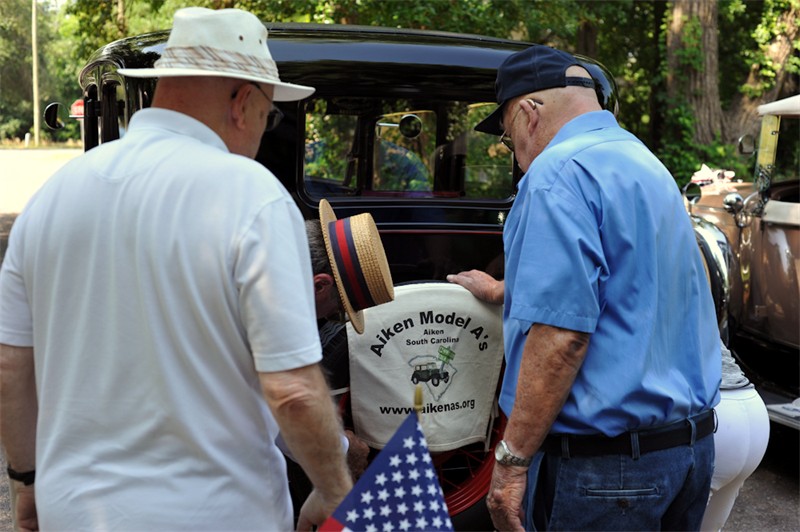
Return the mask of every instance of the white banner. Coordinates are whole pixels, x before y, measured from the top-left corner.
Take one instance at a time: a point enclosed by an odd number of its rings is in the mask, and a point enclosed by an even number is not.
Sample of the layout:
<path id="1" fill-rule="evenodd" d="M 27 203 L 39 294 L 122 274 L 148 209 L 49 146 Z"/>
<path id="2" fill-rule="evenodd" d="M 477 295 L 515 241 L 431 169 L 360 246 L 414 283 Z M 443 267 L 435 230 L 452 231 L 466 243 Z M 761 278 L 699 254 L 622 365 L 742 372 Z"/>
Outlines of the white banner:
<path id="1" fill-rule="evenodd" d="M 380 449 L 385 445 L 405 417 L 413 410 L 414 390 L 419 383 L 423 391 L 422 426 L 431 451 L 446 451 L 487 439 L 503 357 L 502 306 L 483 303 L 462 287 L 445 282 L 412 284 L 395 286 L 395 301 L 365 310 L 365 333 L 359 336 L 348 324 L 347 332 L 350 356 L 351 403 L 356 434 L 372 447 Z"/>

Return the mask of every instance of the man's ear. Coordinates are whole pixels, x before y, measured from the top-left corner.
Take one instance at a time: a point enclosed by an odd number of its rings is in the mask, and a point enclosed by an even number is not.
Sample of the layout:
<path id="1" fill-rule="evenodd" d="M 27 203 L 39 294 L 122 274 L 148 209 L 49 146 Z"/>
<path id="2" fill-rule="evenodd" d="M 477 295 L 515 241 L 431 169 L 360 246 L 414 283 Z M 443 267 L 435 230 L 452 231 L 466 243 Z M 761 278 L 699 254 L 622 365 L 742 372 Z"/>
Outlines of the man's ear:
<path id="1" fill-rule="evenodd" d="M 523 112 L 525 112 L 528 118 L 527 125 L 527 131 L 529 135 L 532 135 L 536 128 L 540 116 L 536 108 L 532 102 L 527 99 L 523 99 L 520 103 L 523 107 Z"/>
<path id="2" fill-rule="evenodd" d="M 240 129 L 245 128 L 247 117 L 247 108 L 249 97 L 254 88 L 248 84 L 244 84 L 236 91 L 235 95 L 230 104 L 231 108 L 231 115 L 233 123 Z"/>
<path id="3" fill-rule="evenodd" d="M 326 291 L 332 289 L 336 290 L 334 279 L 332 275 L 325 273 L 320 273 L 315 275 L 313 279 L 314 283 L 314 290 L 316 295 L 322 294 Z"/>

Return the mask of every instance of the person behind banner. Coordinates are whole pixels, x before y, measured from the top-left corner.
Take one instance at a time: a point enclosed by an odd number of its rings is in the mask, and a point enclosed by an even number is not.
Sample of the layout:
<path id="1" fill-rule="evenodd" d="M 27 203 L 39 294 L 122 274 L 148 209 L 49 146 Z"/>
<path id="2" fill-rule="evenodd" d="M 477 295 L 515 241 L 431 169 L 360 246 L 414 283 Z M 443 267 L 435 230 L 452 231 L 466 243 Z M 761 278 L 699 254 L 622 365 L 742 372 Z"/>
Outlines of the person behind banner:
<path id="1" fill-rule="evenodd" d="M 719 400 L 720 350 L 714 307 L 695 237 L 673 178 L 660 161 L 634 136 L 620 128 L 612 113 L 600 109 L 594 81 L 573 55 L 538 44 L 508 57 L 498 69 L 496 85 L 498 108 L 475 129 L 496 136 L 512 151 L 525 174 L 504 225 L 505 279 L 500 282 L 477 270 L 447 276 L 485 300 L 504 303 L 505 373 L 499 403 L 509 419 L 499 446 L 487 503 L 498 530 L 545 529 L 592 530 L 698 530 L 707 500 L 714 458 L 713 408 Z"/>
<path id="2" fill-rule="evenodd" d="M 320 203 L 320 220 L 306 220 L 305 227 L 309 245 L 317 322 L 323 354 L 321 363 L 334 399 L 349 390 L 349 353 L 346 329 L 346 324 L 349 320 L 357 334 L 363 333 L 364 326 L 363 308 L 356 310 L 349 294 L 353 293 L 352 282 L 360 278 L 369 294 L 370 307 L 391 301 L 394 297 L 394 287 L 384 249 L 372 216 L 367 212 L 348 218 L 337 220 L 329 203 L 323 199 Z M 348 468 L 354 480 L 359 478 L 367 466 L 370 448 L 350 430 L 345 430 Z M 293 499 L 301 500 L 311 488 L 308 478 L 290 456 L 287 467 Z M 354 261 L 349 262 L 349 268 L 335 258 L 340 255 L 334 247 L 351 242 L 355 251 Z M 344 238 L 340 240 L 329 237 L 332 230 L 335 234 L 337 230 Z"/>
<path id="3" fill-rule="evenodd" d="M 315 89 L 281 82 L 268 47 L 266 29 L 257 17 L 244 11 L 189 8 L 177 11 L 167 45 L 153 69 L 120 68 L 122 76 L 160 78 L 150 108 L 135 113 L 124 138 L 98 146 L 59 170 L 37 193 L 14 223 L 0 277 L 0 427 L 11 477 L 19 491 L 16 517 L 21 528 L 84 530 L 202 530 L 292 529 L 293 519 L 283 458 L 274 441 L 279 431 L 315 486 L 302 508 L 297 528 L 310 529 L 327 518 L 352 487 L 340 441 L 342 430 L 320 368 L 321 348 L 316 328 L 308 246 L 299 209 L 279 181 L 254 159 L 265 129 L 275 126 L 282 115 L 273 102 L 302 100 Z"/>

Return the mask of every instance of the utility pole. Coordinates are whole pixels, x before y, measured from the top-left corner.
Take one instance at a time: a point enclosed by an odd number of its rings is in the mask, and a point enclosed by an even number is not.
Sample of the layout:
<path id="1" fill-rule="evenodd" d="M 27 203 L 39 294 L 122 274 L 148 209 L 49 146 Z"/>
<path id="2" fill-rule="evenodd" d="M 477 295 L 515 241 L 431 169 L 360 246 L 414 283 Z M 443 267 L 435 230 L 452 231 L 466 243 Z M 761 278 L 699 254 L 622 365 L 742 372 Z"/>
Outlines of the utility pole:
<path id="1" fill-rule="evenodd" d="M 34 139 L 34 145 L 38 148 L 40 141 L 40 107 L 39 96 L 38 73 L 38 54 L 37 21 L 37 0 L 32 0 L 32 20 L 31 24 L 32 46 L 32 67 L 33 117 Z"/>

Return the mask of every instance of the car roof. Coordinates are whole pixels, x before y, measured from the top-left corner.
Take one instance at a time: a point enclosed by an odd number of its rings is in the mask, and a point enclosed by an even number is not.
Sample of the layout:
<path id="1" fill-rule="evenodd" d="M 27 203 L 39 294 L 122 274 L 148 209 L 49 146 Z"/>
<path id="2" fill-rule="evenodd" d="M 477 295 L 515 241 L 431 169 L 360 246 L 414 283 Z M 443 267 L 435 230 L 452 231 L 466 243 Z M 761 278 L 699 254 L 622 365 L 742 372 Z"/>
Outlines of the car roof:
<path id="1" fill-rule="evenodd" d="M 783 99 L 774 101 L 770 103 L 758 106 L 758 113 L 760 116 L 767 115 L 790 116 L 800 116 L 800 94 Z"/>
<path id="2" fill-rule="evenodd" d="M 427 94 L 443 99 L 458 99 L 469 93 L 476 100 L 495 100 L 494 82 L 496 69 L 509 54 L 528 48 L 533 43 L 476 35 L 437 31 L 349 25 L 267 22 L 269 49 L 278 66 L 281 80 L 314 87 L 320 95 L 340 92 L 353 96 L 377 94 L 376 87 L 394 86 L 397 93 L 408 92 L 409 96 Z M 94 67 L 103 64 L 119 68 L 149 68 L 161 56 L 170 32 L 165 30 L 126 38 L 113 42 L 96 51 L 83 68 L 79 77 L 82 88 L 92 81 Z M 576 55 L 599 83 L 598 96 L 605 108 L 616 109 L 616 85 L 612 75 L 594 59 Z M 416 66 L 425 66 L 425 75 L 417 75 Z M 454 76 L 458 78 L 458 83 L 453 83 Z"/>

